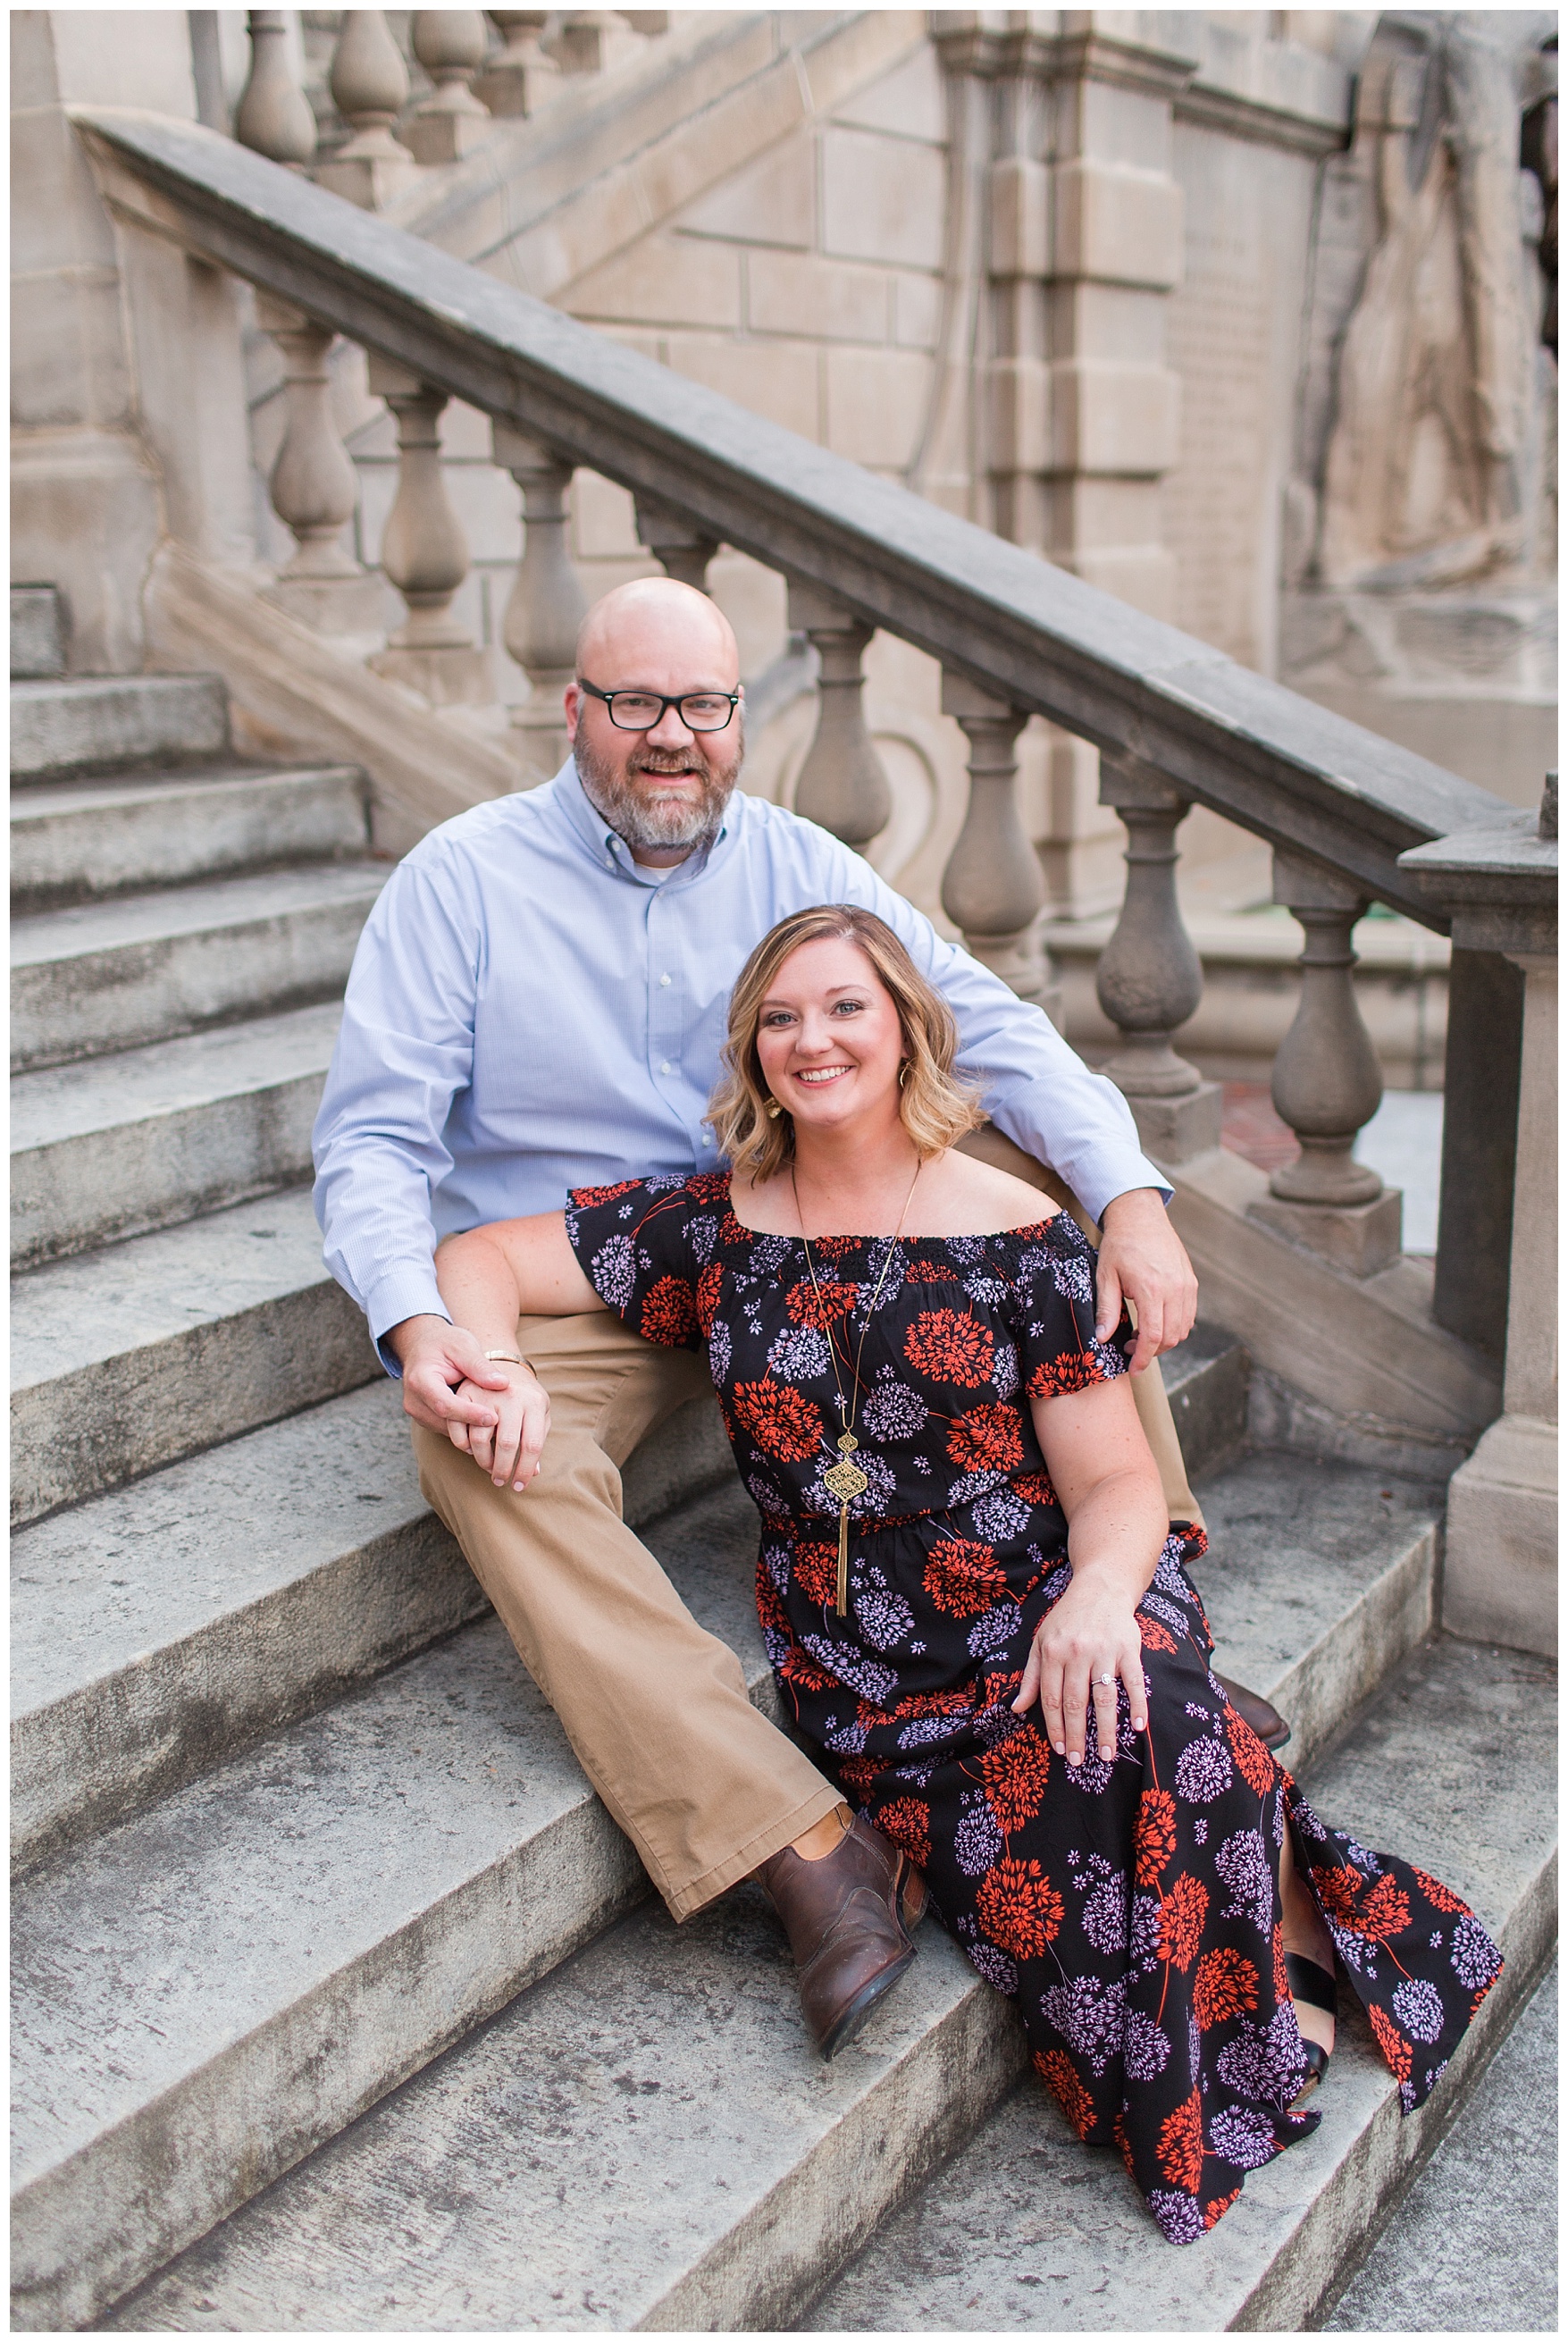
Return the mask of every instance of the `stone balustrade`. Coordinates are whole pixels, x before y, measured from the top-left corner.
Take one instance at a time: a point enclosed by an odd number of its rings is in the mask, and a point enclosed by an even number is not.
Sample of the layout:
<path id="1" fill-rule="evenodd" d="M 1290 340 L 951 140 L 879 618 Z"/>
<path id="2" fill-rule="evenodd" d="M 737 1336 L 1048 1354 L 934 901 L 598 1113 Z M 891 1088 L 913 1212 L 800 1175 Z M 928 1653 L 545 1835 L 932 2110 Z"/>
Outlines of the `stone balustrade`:
<path id="1" fill-rule="evenodd" d="M 288 305 L 272 327 L 289 358 L 290 433 L 274 480 L 280 510 L 301 545 L 292 571 L 310 576 L 344 511 L 318 376 L 328 319 L 371 352 L 373 380 L 399 415 L 400 483 L 385 566 L 410 606 L 399 649 L 440 657 L 465 646 L 436 639 L 466 559 L 441 492 L 434 416 L 448 397 L 491 415 L 494 459 L 522 491 L 525 543 L 503 634 L 532 691 L 515 723 L 530 776 L 553 770 L 564 746 L 558 710 L 583 602 L 565 537 L 572 474 L 584 466 L 631 492 L 641 541 L 669 573 L 702 586 L 717 546 L 731 545 L 787 578 L 790 627 L 811 641 L 820 664 L 816 730 L 798 780 L 798 807 L 858 847 L 875 840 L 892 801 L 862 710 L 864 656 L 877 629 L 903 638 L 941 663 L 943 711 L 968 743 L 969 803 L 942 881 L 943 909 L 970 947 L 1026 999 L 1049 996 L 1038 932 L 1044 889 L 1017 804 L 1015 742 L 1035 715 L 1100 751 L 1103 796 L 1127 832 L 1125 903 L 1099 968 L 1099 1000 L 1123 1038 L 1110 1063 L 1155 1158 L 1172 1169 L 1218 1162 L 1218 1095 L 1174 1046 L 1201 997 L 1201 971 L 1176 904 L 1176 833 L 1192 805 L 1207 805 L 1273 846 L 1276 897 L 1304 930 L 1300 1006 L 1274 1065 L 1273 1101 L 1301 1143 L 1301 1158 L 1243 1202 L 1248 1225 L 1346 1288 L 1370 1286 L 1400 1253 L 1400 1201 L 1353 1153 L 1381 1096 L 1381 1074 L 1351 986 L 1353 926 L 1374 899 L 1442 932 L 1468 919 L 1472 944 L 1525 967 L 1525 1053 L 1544 1047 L 1556 966 L 1536 907 L 1525 950 L 1511 928 L 1495 941 L 1448 865 L 1518 817 L 1485 792 L 1307 702 L 1087 583 L 774 425 L 380 221 L 365 222 L 347 248 L 336 204 L 295 174 L 167 121 L 95 115 L 81 124 L 111 201 Z M 1496 850 L 1476 886 L 1501 916 L 1538 885 L 1545 841 L 1523 858 Z M 1450 1028 L 1450 1095 L 1481 1116 L 1478 1026 L 1460 1016 Z M 1516 1361 L 1511 1335 L 1507 1372 L 1521 1421 L 1543 1421 L 1541 1373 Z M 1488 1242 L 1512 1250 L 1510 1324 L 1530 1306 L 1519 1224 L 1497 1229 Z M 1448 1300 L 1441 1285 L 1427 1322 L 1437 1343 Z M 1507 1184 L 1527 1138 L 1523 1104 Z"/>

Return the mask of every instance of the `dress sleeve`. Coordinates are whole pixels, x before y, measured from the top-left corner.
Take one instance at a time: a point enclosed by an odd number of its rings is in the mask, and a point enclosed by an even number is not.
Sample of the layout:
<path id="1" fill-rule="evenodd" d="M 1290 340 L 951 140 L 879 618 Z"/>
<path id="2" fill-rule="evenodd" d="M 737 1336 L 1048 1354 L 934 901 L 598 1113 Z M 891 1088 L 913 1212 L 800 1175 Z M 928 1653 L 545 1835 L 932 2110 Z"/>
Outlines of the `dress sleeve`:
<path id="1" fill-rule="evenodd" d="M 1134 1330 L 1126 1312 L 1108 1342 L 1095 1339 L 1095 1255 L 1069 1213 L 1062 1212 L 1044 1226 L 1037 1238 L 1025 1244 L 1018 1263 L 1016 1335 L 1023 1384 L 1029 1397 L 1044 1398 L 1076 1392 L 1126 1373 Z"/>
<path id="2" fill-rule="evenodd" d="M 701 1345 L 694 1294 L 699 1267 L 694 1246 L 693 1217 L 704 1207 L 704 1198 L 694 1193 L 700 1182 L 663 1176 L 571 1191 L 565 1212 L 565 1231 L 580 1266 L 600 1297 L 629 1327 L 662 1346 L 696 1348 Z"/>

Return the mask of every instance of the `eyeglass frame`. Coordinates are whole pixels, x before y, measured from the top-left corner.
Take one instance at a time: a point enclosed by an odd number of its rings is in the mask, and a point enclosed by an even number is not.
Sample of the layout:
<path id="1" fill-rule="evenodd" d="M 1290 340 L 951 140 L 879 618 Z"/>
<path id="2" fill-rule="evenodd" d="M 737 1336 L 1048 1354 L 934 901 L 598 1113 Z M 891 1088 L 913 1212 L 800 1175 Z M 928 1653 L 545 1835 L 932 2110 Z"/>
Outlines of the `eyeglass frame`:
<path id="1" fill-rule="evenodd" d="M 612 726 L 629 734 L 647 733 L 659 727 L 669 709 L 674 706 L 686 728 L 696 736 L 714 736 L 727 729 L 741 701 L 741 691 L 693 690 L 677 696 L 662 696 L 652 691 L 630 687 L 606 692 L 578 676 L 577 688 L 606 705 Z M 683 700 L 697 697 L 724 698 L 729 702 L 729 712 L 723 724 L 712 726 L 699 726 L 691 723 L 683 711 Z M 646 725 L 628 726 L 618 723 L 614 713 L 614 701 L 618 697 L 635 697 L 660 700 L 658 716 Z"/>

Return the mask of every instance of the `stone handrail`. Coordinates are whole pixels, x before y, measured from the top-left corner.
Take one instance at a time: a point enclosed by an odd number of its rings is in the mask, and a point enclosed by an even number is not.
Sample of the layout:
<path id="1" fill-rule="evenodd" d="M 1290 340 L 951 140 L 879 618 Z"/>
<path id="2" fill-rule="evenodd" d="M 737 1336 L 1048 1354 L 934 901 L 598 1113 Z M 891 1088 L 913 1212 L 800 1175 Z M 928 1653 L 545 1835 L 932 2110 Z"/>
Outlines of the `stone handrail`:
<path id="1" fill-rule="evenodd" d="M 1287 854 L 1339 875 L 1357 899 L 1378 899 L 1443 932 L 1448 916 L 1398 866 L 1404 851 L 1501 817 L 1503 801 L 1292 693 L 1174 628 L 650 360 L 207 130 L 160 115 L 95 108 L 72 110 L 114 209 L 354 341 L 442 395 L 462 399 L 567 464 L 590 467 L 630 488 L 641 507 L 677 514 L 699 535 L 736 546 L 848 611 L 918 646 L 998 708 L 1041 714 L 1096 745 L 1133 783 L 1210 806 Z"/>

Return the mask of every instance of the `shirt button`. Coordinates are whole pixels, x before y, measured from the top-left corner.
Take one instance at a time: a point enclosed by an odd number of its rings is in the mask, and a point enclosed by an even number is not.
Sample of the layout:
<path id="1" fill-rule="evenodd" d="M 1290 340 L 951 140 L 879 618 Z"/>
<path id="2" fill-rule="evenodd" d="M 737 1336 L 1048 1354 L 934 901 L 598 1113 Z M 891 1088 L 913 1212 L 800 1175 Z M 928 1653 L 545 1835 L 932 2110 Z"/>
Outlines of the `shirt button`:
<path id="1" fill-rule="evenodd" d="M 660 975 L 659 981 L 661 986 L 668 986 L 672 980 L 668 972 Z"/>
<path id="2" fill-rule="evenodd" d="M 668 1061 L 662 1061 L 659 1069 L 662 1075 L 669 1075 L 671 1071 L 671 1066 Z"/>

